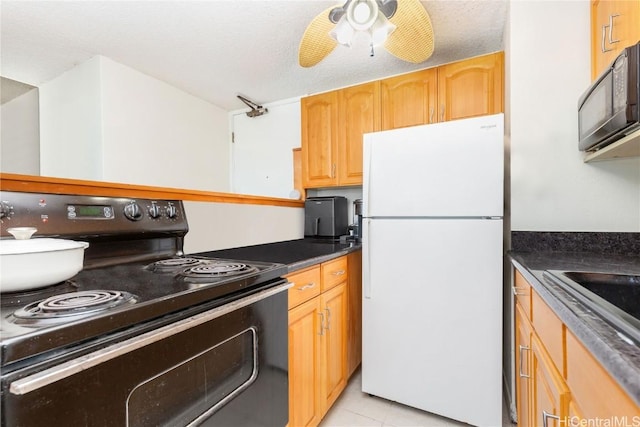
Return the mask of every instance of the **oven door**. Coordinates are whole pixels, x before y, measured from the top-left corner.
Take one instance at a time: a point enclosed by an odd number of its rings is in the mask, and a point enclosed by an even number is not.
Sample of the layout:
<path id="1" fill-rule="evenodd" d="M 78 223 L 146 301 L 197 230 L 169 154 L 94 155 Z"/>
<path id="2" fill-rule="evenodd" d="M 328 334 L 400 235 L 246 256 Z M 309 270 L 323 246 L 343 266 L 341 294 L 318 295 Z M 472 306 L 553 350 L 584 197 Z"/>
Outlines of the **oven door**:
<path id="1" fill-rule="evenodd" d="M 288 420 L 287 305 L 286 281 L 278 285 L 179 321 L 39 372 L 24 374 L 17 372 L 3 379 L 2 425 L 40 426 L 54 423 L 62 425 L 139 426 L 243 425 L 260 426 L 285 426 Z"/>

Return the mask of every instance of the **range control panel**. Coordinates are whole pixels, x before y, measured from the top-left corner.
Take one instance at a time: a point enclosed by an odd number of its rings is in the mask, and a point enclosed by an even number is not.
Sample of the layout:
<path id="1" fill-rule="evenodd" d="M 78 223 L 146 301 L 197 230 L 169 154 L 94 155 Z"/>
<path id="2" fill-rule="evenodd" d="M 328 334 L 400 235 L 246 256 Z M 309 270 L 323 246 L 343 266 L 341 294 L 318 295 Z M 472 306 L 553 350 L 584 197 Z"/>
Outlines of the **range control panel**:
<path id="1" fill-rule="evenodd" d="M 11 236 L 5 229 L 13 227 L 34 227 L 38 229 L 34 236 L 87 236 L 147 233 L 148 232 L 171 233 L 188 232 L 188 227 L 182 202 L 175 200 L 159 200 L 68 195 L 28 193 L 18 192 L 0 192 L 0 224 L 1 236 Z"/>

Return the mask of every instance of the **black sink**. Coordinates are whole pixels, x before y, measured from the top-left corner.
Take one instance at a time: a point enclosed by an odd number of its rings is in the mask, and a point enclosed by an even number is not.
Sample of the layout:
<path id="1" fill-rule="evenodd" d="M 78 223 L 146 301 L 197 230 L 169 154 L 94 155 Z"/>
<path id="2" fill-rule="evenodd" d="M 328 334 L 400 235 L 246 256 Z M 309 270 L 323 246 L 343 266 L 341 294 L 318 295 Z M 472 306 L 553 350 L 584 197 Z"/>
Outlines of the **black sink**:
<path id="1" fill-rule="evenodd" d="M 615 274 L 595 272 L 559 271 L 546 271 L 543 275 L 546 279 L 560 286 L 572 296 L 598 314 L 625 336 L 640 344 L 640 275 Z"/>
<path id="2" fill-rule="evenodd" d="M 598 273 L 584 272 L 564 272 L 563 274 L 568 278 L 612 304 L 621 310 L 640 320 L 640 276 L 630 275 Z"/>

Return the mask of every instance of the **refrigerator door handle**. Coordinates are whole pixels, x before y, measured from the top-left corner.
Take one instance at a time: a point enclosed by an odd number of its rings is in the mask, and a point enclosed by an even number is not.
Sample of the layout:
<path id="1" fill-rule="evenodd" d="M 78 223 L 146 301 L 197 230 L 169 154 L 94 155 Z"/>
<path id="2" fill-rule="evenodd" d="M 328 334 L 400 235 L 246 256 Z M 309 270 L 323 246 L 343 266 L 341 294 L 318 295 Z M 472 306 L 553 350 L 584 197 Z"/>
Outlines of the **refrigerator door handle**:
<path id="1" fill-rule="evenodd" d="M 362 271 L 363 275 L 363 296 L 367 299 L 371 299 L 370 265 L 371 267 L 370 256 L 371 251 L 370 248 L 371 243 L 370 232 L 370 227 L 371 221 L 369 218 L 365 218 L 364 221 L 365 222 L 364 227 L 365 228 L 363 236 L 365 240 L 363 246 L 363 267 Z"/>
<path id="2" fill-rule="evenodd" d="M 370 180 L 373 175 L 372 151 L 374 145 L 369 143 L 367 146 L 367 153 L 368 157 L 364 164 L 365 171 L 364 169 L 365 180 L 364 178 L 365 191 L 363 207 L 363 212 L 365 217 L 370 217 L 369 208 L 371 201 L 371 184 Z"/>

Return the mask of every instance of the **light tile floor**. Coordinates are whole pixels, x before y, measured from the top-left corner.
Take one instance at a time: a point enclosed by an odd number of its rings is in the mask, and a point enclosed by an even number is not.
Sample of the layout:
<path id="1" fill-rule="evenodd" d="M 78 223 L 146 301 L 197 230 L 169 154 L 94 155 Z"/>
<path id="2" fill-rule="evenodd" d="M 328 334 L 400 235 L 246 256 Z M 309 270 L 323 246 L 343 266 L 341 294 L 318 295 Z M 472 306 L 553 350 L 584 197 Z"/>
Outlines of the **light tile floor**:
<path id="1" fill-rule="evenodd" d="M 345 390 L 322 420 L 319 427 L 430 427 L 452 427 L 469 426 L 462 423 L 377 397 L 361 392 L 361 375 L 359 369 L 352 377 Z M 503 427 L 512 427 L 516 425 L 510 422 L 505 402 L 503 403 Z"/>

